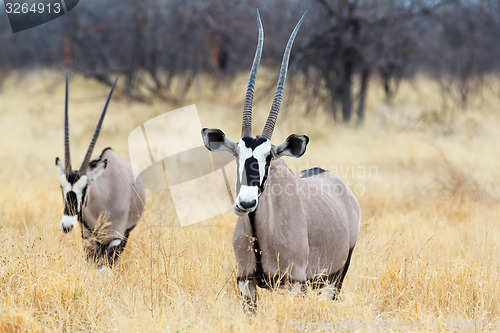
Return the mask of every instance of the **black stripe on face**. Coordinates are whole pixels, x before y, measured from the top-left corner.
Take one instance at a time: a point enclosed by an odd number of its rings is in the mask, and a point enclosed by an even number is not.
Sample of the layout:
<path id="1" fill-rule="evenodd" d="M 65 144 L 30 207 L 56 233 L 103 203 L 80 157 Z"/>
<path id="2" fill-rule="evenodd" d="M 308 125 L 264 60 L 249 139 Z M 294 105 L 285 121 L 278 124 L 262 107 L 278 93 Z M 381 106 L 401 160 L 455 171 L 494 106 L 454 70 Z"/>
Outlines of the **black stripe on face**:
<path id="1" fill-rule="evenodd" d="M 89 185 L 85 185 L 85 186 L 82 190 L 82 208 L 86 206 L 86 194 L 88 186 Z"/>
<path id="2" fill-rule="evenodd" d="M 262 192 L 267 175 L 266 174 L 273 156 L 270 154 L 266 159 L 265 173 L 262 178 L 262 184 L 261 181 L 261 177 L 259 169 L 259 163 L 257 159 L 253 156 L 249 158 L 245 161 L 243 172 L 243 176 L 240 185 L 239 178 L 237 184 L 237 191 L 239 192 L 239 185 L 255 186 L 259 186 L 259 192 Z M 254 150 L 263 143 L 269 139 L 262 137 L 257 138 L 247 137 L 243 137 L 242 140 L 247 148 Z M 237 167 L 239 171 L 240 166 L 238 162 Z"/>
<path id="3" fill-rule="evenodd" d="M 267 140 L 266 138 L 262 137 L 260 137 L 256 139 L 249 137 L 245 137 L 241 139 L 244 141 L 245 145 L 247 148 L 251 148 L 253 150 L 258 146 Z"/>
<path id="4" fill-rule="evenodd" d="M 259 186 L 260 184 L 259 162 L 253 156 L 245 160 L 244 171 L 244 178 L 246 175 L 246 184 L 244 185 L 251 186 Z"/>
<path id="5" fill-rule="evenodd" d="M 66 195 L 65 206 L 64 211 L 64 215 L 69 216 L 73 216 L 77 214 L 78 210 L 78 202 L 76 193 L 73 191 L 69 191 Z"/>
<path id="6" fill-rule="evenodd" d="M 263 179 L 262 178 L 262 183 L 259 188 L 259 192 L 262 193 L 264 189 L 264 185 L 267 179 L 269 169 L 271 161 L 272 161 L 272 155 L 269 155 L 266 159 L 265 173 Z"/>

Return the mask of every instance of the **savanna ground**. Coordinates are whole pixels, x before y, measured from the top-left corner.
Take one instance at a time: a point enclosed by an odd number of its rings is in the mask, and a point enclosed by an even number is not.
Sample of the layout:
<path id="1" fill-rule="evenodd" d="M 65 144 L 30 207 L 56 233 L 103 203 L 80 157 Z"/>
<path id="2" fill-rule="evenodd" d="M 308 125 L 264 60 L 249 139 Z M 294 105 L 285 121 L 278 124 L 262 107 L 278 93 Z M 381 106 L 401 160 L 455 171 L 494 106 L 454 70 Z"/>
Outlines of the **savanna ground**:
<path id="1" fill-rule="evenodd" d="M 64 74 L 45 71 L 9 76 L 0 93 L 0 331 L 142 332 L 281 331 L 308 328 L 338 328 L 348 331 L 366 331 L 383 328 L 411 331 L 496 331 L 500 324 L 500 189 L 500 169 L 497 159 L 500 154 L 500 109 L 499 82 L 492 78 L 484 88 L 482 99 L 474 102 L 465 110 L 444 109 L 438 88 L 423 77 L 403 85 L 391 106 L 384 105 L 381 87 L 374 83 L 368 101 L 368 112 L 365 124 L 359 128 L 336 126 L 324 112 L 311 112 L 304 116 L 302 108 L 284 103 L 273 141 L 277 145 L 291 133 L 306 133 L 312 139 L 303 158 L 286 160 L 292 168 L 322 166 L 336 171 L 356 193 L 362 209 L 361 231 L 339 302 L 334 302 L 312 292 L 295 297 L 285 290 L 274 292 L 259 290 L 259 308 L 257 314 L 249 317 L 243 313 L 235 280 L 236 265 L 231 243 L 236 217 L 230 213 L 204 223 L 182 228 L 177 222 L 168 191 L 148 190 L 147 208 L 139 226 L 134 230 L 118 267 L 112 272 L 100 274 L 85 262 L 79 229 L 65 236 L 59 231 L 62 203 L 54 158 L 63 155 Z M 122 156 L 128 157 L 127 138 L 130 131 L 152 117 L 188 104 L 196 103 L 203 127 L 218 127 L 235 140 L 240 132 L 241 108 L 246 80 L 244 75 L 236 80 L 214 86 L 201 78 L 181 105 L 156 100 L 151 105 L 129 102 L 116 91 L 94 154 L 110 145 Z M 73 164 L 79 167 L 109 89 L 74 75 L 70 85 L 70 117 Z M 259 95 L 259 81 L 257 85 L 258 100 L 254 108 L 254 131 L 261 130 L 272 98 Z"/>

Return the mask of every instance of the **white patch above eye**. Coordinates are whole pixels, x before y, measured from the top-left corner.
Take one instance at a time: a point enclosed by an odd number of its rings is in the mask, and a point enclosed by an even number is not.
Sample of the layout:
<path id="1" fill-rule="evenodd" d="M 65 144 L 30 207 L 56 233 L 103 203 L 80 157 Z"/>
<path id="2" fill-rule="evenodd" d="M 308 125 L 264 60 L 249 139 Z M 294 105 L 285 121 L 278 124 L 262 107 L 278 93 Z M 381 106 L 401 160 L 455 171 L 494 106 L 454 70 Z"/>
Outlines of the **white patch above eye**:
<path id="1" fill-rule="evenodd" d="M 246 159 L 250 158 L 252 155 L 252 149 L 247 147 L 244 141 L 240 140 L 237 145 L 238 145 L 238 159 L 239 165 L 238 176 L 241 184 L 242 181 L 244 168 Z"/>
<path id="2" fill-rule="evenodd" d="M 261 161 L 265 161 L 267 157 L 271 152 L 271 144 L 270 140 L 266 140 L 255 148 L 253 152 L 253 156 L 260 162 Z"/>
<path id="3" fill-rule="evenodd" d="M 80 177 L 80 178 L 73 186 L 73 190 L 75 193 L 77 197 L 78 206 L 79 208 L 77 209 L 80 209 L 82 200 L 86 198 L 82 198 L 83 192 L 84 187 L 87 185 L 88 181 L 87 176 L 83 175 L 85 176 Z"/>
<path id="4" fill-rule="evenodd" d="M 64 195 L 65 194 L 69 191 L 70 191 L 72 187 L 71 185 L 66 178 L 66 176 L 64 173 L 62 176 L 61 174 L 60 180 L 61 186 L 63 190 Z"/>
<path id="5" fill-rule="evenodd" d="M 267 140 L 255 148 L 253 152 L 253 155 L 257 160 L 259 164 L 259 168 L 260 182 L 258 183 L 262 184 L 262 182 L 265 172 L 266 161 L 267 157 L 271 154 L 271 144 L 270 140 Z"/>
<path id="6" fill-rule="evenodd" d="M 88 181 L 87 176 L 83 175 L 85 176 L 81 176 L 79 180 L 73 185 L 73 189 L 74 191 L 77 195 L 81 195 L 82 192 L 84 187 L 86 186 Z"/>
<path id="7" fill-rule="evenodd" d="M 246 159 L 252 156 L 252 149 L 247 147 L 243 139 L 238 142 L 238 156 L 241 158 Z"/>

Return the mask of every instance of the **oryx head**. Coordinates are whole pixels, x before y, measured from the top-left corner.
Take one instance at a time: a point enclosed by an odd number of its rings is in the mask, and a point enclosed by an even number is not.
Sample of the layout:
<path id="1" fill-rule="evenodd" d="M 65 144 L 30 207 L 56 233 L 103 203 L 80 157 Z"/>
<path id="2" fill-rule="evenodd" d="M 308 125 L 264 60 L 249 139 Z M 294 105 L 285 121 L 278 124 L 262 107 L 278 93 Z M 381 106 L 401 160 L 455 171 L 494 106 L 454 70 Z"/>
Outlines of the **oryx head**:
<path id="1" fill-rule="evenodd" d="M 86 204 L 86 200 L 89 193 L 88 186 L 101 175 L 107 166 L 107 160 L 97 160 L 92 163 L 92 170 L 88 170 L 90 159 L 109 103 L 116 83 L 115 81 L 108 96 L 106 103 L 96 128 L 83 162 L 79 170 L 73 170 L 71 166 L 68 115 L 68 73 L 66 79 L 65 108 L 65 133 L 64 137 L 65 151 L 65 160 L 64 165 L 57 156 L 55 163 L 60 175 L 60 180 L 64 206 L 63 216 L 61 220 L 61 230 L 65 233 L 70 232 L 77 224 L 78 218 Z"/>
<path id="2" fill-rule="evenodd" d="M 254 138 L 251 131 L 252 106 L 256 76 L 261 56 L 263 44 L 263 29 L 258 10 L 257 12 L 259 35 L 258 44 L 249 78 L 244 104 L 241 139 L 237 143 L 232 141 L 219 129 L 203 129 L 202 134 L 205 145 L 210 151 L 230 151 L 237 159 L 237 197 L 233 206 L 233 211 L 240 216 L 254 211 L 257 207 L 259 196 L 264 190 L 271 160 L 283 156 L 299 157 L 303 155 L 309 140 L 307 136 L 303 135 L 292 134 L 281 144 L 277 146 L 271 144 L 271 139 L 281 103 L 286 77 L 290 53 L 294 39 L 304 17 L 305 13 L 295 27 L 289 39 L 283 56 L 277 88 L 269 115 L 261 135 Z"/>

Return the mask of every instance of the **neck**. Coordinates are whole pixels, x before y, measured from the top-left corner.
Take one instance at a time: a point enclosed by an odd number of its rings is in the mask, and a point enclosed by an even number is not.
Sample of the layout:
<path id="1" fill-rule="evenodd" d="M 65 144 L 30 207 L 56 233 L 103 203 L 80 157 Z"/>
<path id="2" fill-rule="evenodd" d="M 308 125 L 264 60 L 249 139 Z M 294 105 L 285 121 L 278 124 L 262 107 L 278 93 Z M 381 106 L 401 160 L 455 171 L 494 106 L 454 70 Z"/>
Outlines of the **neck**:
<path id="1" fill-rule="evenodd" d="M 248 214 L 250 222 L 251 228 L 251 236 L 253 240 L 253 247 L 255 251 L 256 266 L 256 270 L 255 275 L 259 278 L 263 272 L 261 256 L 262 255 L 258 237 L 257 236 L 257 228 L 255 218 L 255 211 Z"/>
<path id="2" fill-rule="evenodd" d="M 287 184 L 293 181 L 295 175 L 281 159 L 276 159 L 271 162 L 268 173 L 264 189 L 261 196 L 270 197 L 278 196 L 284 194 L 287 188 Z"/>

